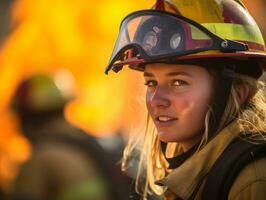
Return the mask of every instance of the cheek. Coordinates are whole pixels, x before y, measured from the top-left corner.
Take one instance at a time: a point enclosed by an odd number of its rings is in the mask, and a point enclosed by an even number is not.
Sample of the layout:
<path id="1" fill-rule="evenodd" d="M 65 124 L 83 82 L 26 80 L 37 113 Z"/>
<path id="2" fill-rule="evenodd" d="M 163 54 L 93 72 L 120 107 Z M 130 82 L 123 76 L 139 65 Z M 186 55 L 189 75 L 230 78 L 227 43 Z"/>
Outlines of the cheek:
<path id="1" fill-rule="evenodd" d="M 186 112 L 190 107 L 191 101 L 190 95 L 186 94 L 175 94 L 172 99 L 172 102 L 173 106 L 177 112 L 181 114 Z"/>
<path id="2" fill-rule="evenodd" d="M 149 114 L 151 110 L 151 104 L 152 94 L 151 93 L 147 91 L 146 94 L 146 106 L 148 110 Z"/>
<path id="3" fill-rule="evenodd" d="M 189 127 L 194 127 L 197 129 L 201 129 L 204 125 L 205 117 L 207 112 L 209 108 L 211 96 L 202 90 L 201 92 L 197 91 L 198 92 L 193 92 L 185 94 L 186 95 L 176 96 L 173 101 L 173 102 L 175 110 L 179 113 L 180 120 L 184 123 Z"/>

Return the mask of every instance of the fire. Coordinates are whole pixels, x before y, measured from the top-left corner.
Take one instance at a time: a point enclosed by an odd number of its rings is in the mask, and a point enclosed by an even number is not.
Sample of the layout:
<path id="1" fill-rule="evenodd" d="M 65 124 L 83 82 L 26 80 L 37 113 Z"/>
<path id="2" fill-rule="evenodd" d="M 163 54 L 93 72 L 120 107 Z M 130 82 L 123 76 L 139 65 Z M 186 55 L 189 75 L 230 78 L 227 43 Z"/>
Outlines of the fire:
<path id="1" fill-rule="evenodd" d="M 71 71 L 77 80 L 78 98 L 67 107 L 66 115 L 69 120 L 91 133 L 99 135 L 109 134 L 119 130 L 125 130 L 133 123 L 141 120 L 142 109 L 134 109 L 138 104 L 138 94 L 143 92 L 140 86 L 142 82 L 139 73 L 126 70 L 117 75 L 104 75 L 104 70 L 112 50 L 118 31 L 121 20 L 129 13 L 136 10 L 149 8 L 155 2 L 146 0 L 107 0 L 99 1 L 77 0 L 73 1 L 63 0 L 15 0 L 12 13 L 13 19 L 13 31 L 8 37 L 0 52 L 0 109 L 1 113 L 0 122 L 0 154 L 0 163 L 0 185 L 8 186 L 9 181 L 14 178 L 16 170 L 16 164 L 25 161 L 30 154 L 30 147 L 25 139 L 18 132 L 18 125 L 14 117 L 8 110 L 8 105 L 13 92 L 18 82 L 25 76 L 38 71 L 54 72 L 60 69 L 65 68 Z"/>
<path id="2" fill-rule="evenodd" d="M 8 114 L 8 104 L 18 82 L 29 74 L 41 71 L 53 73 L 59 69 L 66 68 L 72 72 L 77 81 L 78 93 L 78 98 L 70 104 L 66 111 L 66 117 L 72 122 L 93 134 L 100 135 L 105 135 L 124 129 L 133 122 L 139 120 L 139 113 L 133 112 L 132 107 L 128 107 L 132 98 L 143 91 L 139 87 L 141 83 L 140 76 L 135 72 L 126 71 L 119 74 L 119 76 L 114 75 L 108 76 L 104 75 L 104 68 L 108 61 L 119 29 L 120 22 L 125 15 L 133 11 L 150 7 L 153 2 L 145 0 L 134 1 L 114 0 L 96 1 L 78 0 L 74 1 L 60 0 L 17 0 L 14 4 L 12 13 L 13 19 L 13 31 L 8 37 L 0 52 L 0 109 L 2 114 L 0 119 L 1 135 L 0 150 L 7 153 L 0 158 L 6 164 L 1 166 L 0 175 L 0 180 L 8 182 L 15 176 L 16 168 L 9 166 L 26 160 L 30 152 L 30 147 L 23 137 L 18 132 L 18 127 L 12 114 Z"/>

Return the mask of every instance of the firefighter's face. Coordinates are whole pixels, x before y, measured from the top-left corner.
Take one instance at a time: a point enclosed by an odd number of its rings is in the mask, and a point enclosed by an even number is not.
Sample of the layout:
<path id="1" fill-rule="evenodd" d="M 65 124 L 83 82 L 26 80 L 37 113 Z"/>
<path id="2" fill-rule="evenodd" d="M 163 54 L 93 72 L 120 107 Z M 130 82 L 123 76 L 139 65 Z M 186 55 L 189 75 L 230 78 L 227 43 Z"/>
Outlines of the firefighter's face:
<path id="1" fill-rule="evenodd" d="M 146 97 L 147 108 L 154 122 L 158 132 L 160 140 L 167 142 L 179 142 L 185 150 L 199 142 L 203 133 L 205 125 L 205 117 L 212 99 L 214 81 L 213 77 L 205 68 L 197 66 L 191 65 L 167 64 L 147 64 L 144 73 L 145 85 L 147 86 Z"/>

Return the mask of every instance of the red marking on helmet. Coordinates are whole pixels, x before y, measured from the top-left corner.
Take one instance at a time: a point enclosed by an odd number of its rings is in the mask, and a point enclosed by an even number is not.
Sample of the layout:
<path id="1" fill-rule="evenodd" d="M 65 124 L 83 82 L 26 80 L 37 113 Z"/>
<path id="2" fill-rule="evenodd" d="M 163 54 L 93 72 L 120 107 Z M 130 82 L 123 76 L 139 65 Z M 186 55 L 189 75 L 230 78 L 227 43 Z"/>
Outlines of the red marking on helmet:
<path id="1" fill-rule="evenodd" d="M 232 23 L 245 25 L 249 25 L 253 19 L 252 18 L 245 10 L 241 5 L 234 1 L 223 1 L 223 12 L 224 22 L 227 23 Z"/>
<path id="2" fill-rule="evenodd" d="M 196 59 L 203 58 L 201 59 L 216 58 L 223 58 L 221 57 L 228 58 L 249 58 L 262 59 L 266 59 L 266 54 L 261 52 L 245 52 L 246 51 L 242 52 L 226 53 L 220 52 L 209 54 L 195 54 L 187 55 L 179 57 L 178 56 L 178 60 L 187 60 Z"/>
<path id="3" fill-rule="evenodd" d="M 256 43 L 247 41 L 240 41 L 238 42 L 242 42 L 248 45 L 249 49 L 252 49 L 260 51 L 264 51 L 265 53 L 265 46 L 261 44 Z"/>
<path id="4" fill-rule="evenodd" d="M 130 58 L 125 60 L 118 63 L 113 64 L 113 66 L 119 66 L 131 64 L 139 64 L 147 62 L 143 59 L 139 59 L 134 57 L 132 58 Z"/>
<path id="5" fill-rule="evenodd" d="M 180 11 L 178 10 L 176 6 L 169 2 L 164 2 L 167 4 L 169 5 L 167 6 L 171 7 L 169 8 L 173 10 L 176 14 L 181 15 Z"/>
<path id="6" fill-rule="evenodd" d="M 158 10 L 165 10 L 164 1 L 165 0 L 157 0 L 155 5 L 155 9 Z"/>
<path id="7" fill-rule="evenodd" d="M 127 58 L 129 59 L 134 57 L 134 51 L 135 50 L 132 49 L 128 50 L 128 53 Z"/>

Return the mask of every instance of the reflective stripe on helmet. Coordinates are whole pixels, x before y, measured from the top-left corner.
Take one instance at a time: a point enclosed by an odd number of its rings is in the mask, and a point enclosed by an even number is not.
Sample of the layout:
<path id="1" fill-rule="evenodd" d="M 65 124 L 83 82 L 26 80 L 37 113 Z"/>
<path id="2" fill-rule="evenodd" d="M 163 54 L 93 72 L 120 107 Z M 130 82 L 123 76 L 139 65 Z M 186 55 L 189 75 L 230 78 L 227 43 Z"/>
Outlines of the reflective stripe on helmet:
<path id="1" fill-rule="evenodd" d="M 205 24 L 201 24 L 213 33 L 221 37 L 222 38 L 230 39 L 231 40 L 246 41 L 255 42 L 259 44 L 264 45 L 264 41 L 260 31 L 258 27 L 257 26 L 245 25 L 236 24 L 222 23 L 203 23 Z"/>

